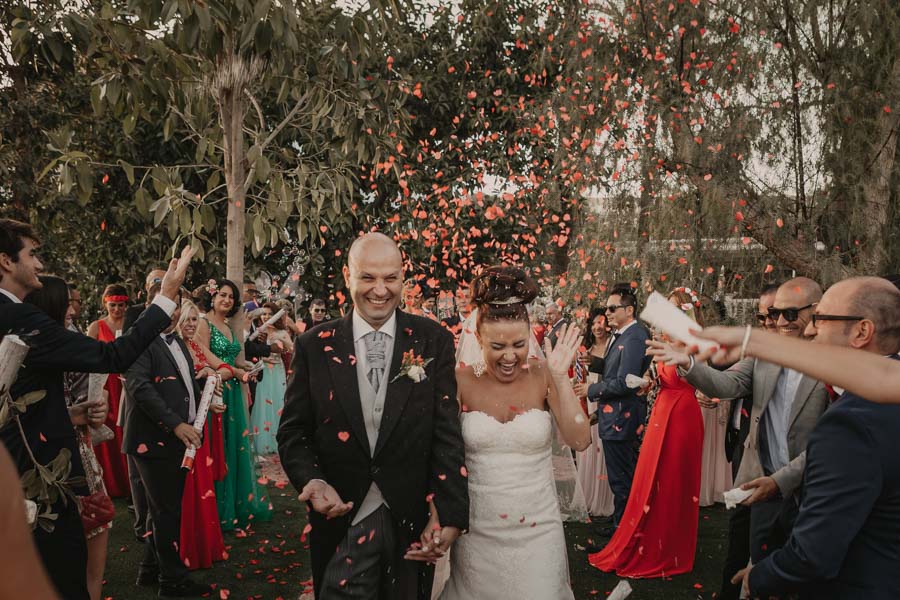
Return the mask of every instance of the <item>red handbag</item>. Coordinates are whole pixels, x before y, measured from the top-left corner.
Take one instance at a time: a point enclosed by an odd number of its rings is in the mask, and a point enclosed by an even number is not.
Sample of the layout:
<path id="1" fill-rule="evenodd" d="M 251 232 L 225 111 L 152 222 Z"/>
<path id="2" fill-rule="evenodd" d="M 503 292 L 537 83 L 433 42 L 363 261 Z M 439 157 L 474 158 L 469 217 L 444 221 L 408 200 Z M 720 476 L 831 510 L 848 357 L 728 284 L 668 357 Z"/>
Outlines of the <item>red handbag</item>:
<path id="1" fill-rule="evenodd" d="M 84 532 L 87 534 L 112 522 L 115 514 L 115 508 L 111 499 L 105 492 L 96 492 L 90 495 L 79 497 L 80 511 L 82 522 Z"/>

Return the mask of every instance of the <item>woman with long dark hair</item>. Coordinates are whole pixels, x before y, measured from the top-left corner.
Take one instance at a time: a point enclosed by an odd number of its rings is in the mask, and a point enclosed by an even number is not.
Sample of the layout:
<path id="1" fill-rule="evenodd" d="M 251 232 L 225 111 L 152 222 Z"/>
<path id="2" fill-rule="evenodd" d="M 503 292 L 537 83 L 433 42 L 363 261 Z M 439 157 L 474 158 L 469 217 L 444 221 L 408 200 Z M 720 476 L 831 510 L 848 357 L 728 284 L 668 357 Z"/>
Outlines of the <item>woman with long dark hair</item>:
<path id="1" fill-rule="evenodd" d="M 201 307 L 206 313 L 199 321 L 195 338 L 199 345 L 210 349 L 214 355 L 232 368 L 236 378 L 223 382 L 223 398 L 226 408 L 223 419 L 223 438 L 227 472 L 223 480 L 215 483 L 218 511 L 223 531 L 246 528 L 252 521 L 268 521 L 272 515 L 272 507 L 265 489 L 257 483 L 256 458 L 250 436 L 248 409 L 240 383 L 245 374 L 241 341 L 237 337 L 231 325 L 231 319 L 235 317 L 240 309 L 240 292 L 234 283 L 226 279 L 210 280 L 200 299 Z"/>
<path id="2" fill-rule="evenodd" d="M 103 472 L 92 445 L 90 425 L 101 425 L 108 413 L 108 405 L 96 406 L 86 404 L 88 373 L 66 373 L 64 377 L 64 392 L 72 423 L 75 428 L 78 450 L 85 473 L 86 490 L 77 490 L 80 510 L 87 540 L 87 582 L 91 600 L 100 600 L 113 507 L 104 485 Z M 54 276 L 40 275 L 42 287 L 30 293 L 24 300 L 38 307 L 54 320 L 63 325 L 74 310 L 69 302 L 69 289 L 64 280 Z M 102 512 L 110 516 L 109 520 L 98 519 L 97 515 Z"/>

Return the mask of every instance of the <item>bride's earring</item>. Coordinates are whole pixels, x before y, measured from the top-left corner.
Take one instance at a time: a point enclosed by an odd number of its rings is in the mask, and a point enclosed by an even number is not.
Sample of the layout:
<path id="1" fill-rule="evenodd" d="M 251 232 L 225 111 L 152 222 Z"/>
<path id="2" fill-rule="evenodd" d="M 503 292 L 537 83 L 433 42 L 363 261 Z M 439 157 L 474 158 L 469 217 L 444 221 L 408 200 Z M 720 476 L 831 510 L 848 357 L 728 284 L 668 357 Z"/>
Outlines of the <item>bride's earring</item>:
<path id="1" fill-rule="evenodd" d="M 486 367 L 485 363 L 483 361 L 479 361 L 471 365 L 475 376 L 479 378 L 484 374 Z"/>

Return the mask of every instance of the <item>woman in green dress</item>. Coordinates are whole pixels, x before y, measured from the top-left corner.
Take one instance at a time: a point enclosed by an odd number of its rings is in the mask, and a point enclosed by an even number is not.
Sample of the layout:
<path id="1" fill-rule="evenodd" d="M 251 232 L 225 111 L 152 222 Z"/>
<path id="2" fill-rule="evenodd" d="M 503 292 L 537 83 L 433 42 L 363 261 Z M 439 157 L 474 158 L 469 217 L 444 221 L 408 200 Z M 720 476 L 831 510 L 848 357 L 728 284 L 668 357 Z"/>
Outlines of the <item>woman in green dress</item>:
<path id="1" fill-rule="evenodd" d="M 242 345 L 228 322 L 241 308 L 238 302 L 240 295 L 236 285 L 227 279 L 210 280 L 201 299 L 206 315 L 199 322 L 195 338 L 201 344 L 209 348 L 219 359 L 232 366 L 236 377 L 223 383 L 223 398 L 226 408 L 223 418 L 223 430 L 224 450 L 227 472 L 223 480 L 215 482 L 217 505 L 223 531 L 245 528 L 254 521 L 268 521 L 272 515 L 272 507 L 266 488 L 257 482 L 256 458 L 250 436 L 248 412 L 240 383 L 245 372 L 243 368 Z"/>

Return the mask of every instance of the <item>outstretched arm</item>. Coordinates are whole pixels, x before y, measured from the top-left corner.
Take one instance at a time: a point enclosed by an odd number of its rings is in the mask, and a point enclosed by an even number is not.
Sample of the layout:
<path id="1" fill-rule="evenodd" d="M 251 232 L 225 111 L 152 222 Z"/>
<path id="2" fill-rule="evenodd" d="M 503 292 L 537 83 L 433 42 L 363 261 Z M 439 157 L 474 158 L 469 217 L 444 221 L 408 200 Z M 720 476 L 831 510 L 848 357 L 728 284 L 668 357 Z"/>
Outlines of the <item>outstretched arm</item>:
<path id="1" fill-rule="evenodd" d="M 900 403 L 900 362 L 867 352 L 826 344 L 816 344 L 811 347 L 810 342 L 753 329 L 749 339 L 746 354 L 799 371 L 813 378 L 847 390 L 870 401 L 882 403 Z M 741 345 L 746 332 L 745 328 L 729 327 L 711 327 L 695 334 L 699 337 L 716 342 L 721 348 L 699 355 L 698 359 L 710 358 L 717 363 L 725 363 L 740 355 Z"/>

